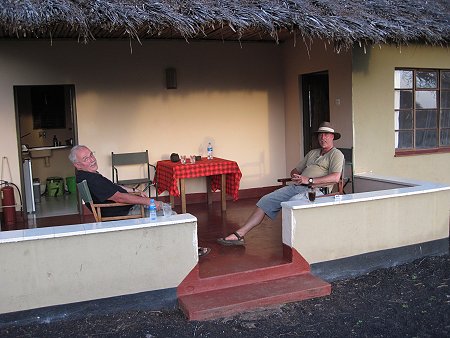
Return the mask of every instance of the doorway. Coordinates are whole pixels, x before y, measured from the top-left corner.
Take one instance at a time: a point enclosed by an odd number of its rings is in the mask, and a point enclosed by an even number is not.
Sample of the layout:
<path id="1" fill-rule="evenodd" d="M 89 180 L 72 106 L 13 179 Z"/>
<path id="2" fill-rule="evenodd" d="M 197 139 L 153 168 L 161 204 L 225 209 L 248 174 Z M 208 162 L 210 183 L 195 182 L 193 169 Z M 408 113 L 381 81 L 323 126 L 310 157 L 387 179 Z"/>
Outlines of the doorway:
<path id="1" fill-rule="evenodd" d="M 321 122 L 326 121 L 330 121 L 329 96 L 329 86 L 328 71 L 313 73 L 301 75 L 302 100 L 303 104 L 303 116 L 304 154 L 306 154 L 312 149 L 318 148 L 319 146 L 317 139 L 314 135 L 313 132 L 317 130 Z"/>
<path id="2" fill-rule="evenodd" d="M 14 93 L 16 116 L 16 126 L 19 148 L 19 154 L 21 174 L 23 211 L 27 213 L 29 218 L 37 218 L 79 214 L 78 195 L 76 191 L 74 179 L 74 168 L 68 159 L 68 155 L 72 146 L 77 143 L 77 129 L 75 107 L 75 85 L 22 85 L 13 87 Z"/>

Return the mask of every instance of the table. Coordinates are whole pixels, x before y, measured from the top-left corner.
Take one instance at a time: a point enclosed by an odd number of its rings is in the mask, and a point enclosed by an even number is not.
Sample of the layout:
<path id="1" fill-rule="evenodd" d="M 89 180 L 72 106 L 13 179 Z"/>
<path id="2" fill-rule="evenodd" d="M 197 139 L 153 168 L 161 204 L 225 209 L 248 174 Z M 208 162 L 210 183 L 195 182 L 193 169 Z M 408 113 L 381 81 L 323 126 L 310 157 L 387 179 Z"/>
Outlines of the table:
<path id="1" fill-rule="evenodd" d="M 239 185 L 242 174 L 236 162 L 219 158 L 214 158 L 210 160 L 203 158 L 193 164 L 188 161 L 185 165 L 180 162 L 172 162 L 168 160 L 157 161 L 155 182 L 157 182 L 158 194 L 168 190 L 170 197 L 170 202 L 174 207 L 174 196 L 181 196 L 181 203 L 182 213 L 186 213 L 185 179 L 190 178 L 203 177 L 207 177 L 207 198 L 208 204 L 212 204 L 212 192 L 221 189 L 221 205 L 222 211 L 226 211 L 226 194 L 231 195 L 233 200 L 237 200 L 239 196 Z M 179 180 L 180 189 L 178 189 L 178 182 Z"/>

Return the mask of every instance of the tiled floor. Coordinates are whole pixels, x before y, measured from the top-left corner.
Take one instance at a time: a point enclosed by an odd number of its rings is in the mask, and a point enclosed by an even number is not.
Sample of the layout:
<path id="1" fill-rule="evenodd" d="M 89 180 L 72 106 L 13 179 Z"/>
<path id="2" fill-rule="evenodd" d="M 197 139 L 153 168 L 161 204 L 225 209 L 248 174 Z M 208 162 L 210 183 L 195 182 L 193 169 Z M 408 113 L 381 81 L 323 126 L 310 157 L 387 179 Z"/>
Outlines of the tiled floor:
<path id="1" fill-rule="evenodd" d="M 64 194 L 66 195 L 52 197 L 46 196 L 42 196 L 39 203 L 36 203 L 36 210 L 35 214 L 29 214 L 29 217 L 33 218 L 51 217 L 65 215 L 78 214 L 77 194 Z"/>
<path id="2" fill-rule="evenodd" d="M 257 227 L 245 236 L 246 245 L 237 247 L 225 247 L 218 244 L 215 240 L 236 230 L 242 225 L 253 210 L 257 199 L 241 199 L 235 202 L 228 200 L 226 212 L 222 213 L 220 209 L 220 202 L 216 202 L 210 207 L 202 203 L 188 204 L 187 211 L 198 218 L 198 236 L 200 246 L 206 246 L 211 248 L 210 254 L 201 258 L 199 262 L 200 270 L 200 277 L 204 277 L 220 275 L 252 269 L 276 265 L 286 262 L 283 256 L 283 251 L 281 239 L 281 213 L 274 222 L 267 218 Z M 93 216 L 81 216 L 77 214 L 34 218 L 26 218 L 18 219 L 16 229 L 39 227 L 93 222 Z M 49 205 L 42 204 L 42 209 L 47 208 L 50 212 L 52 203 L 57 201 L 49 201 Z M 180 212 L 178 205 L 174 210 Z M 70 206 L 69 199 L 66 204 Z M 61 206 L 65 204 L 61 200 Z M 66 210 L 74 210 L 70 208 Z"/>

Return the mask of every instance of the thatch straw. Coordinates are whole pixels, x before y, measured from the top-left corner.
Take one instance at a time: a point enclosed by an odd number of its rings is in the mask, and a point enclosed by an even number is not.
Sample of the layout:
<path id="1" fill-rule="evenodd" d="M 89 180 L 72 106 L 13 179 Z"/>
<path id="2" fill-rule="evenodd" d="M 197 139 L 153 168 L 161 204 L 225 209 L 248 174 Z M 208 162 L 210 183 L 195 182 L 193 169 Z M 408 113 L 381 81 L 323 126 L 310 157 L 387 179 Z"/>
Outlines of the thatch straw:
<path id="1" fill-rule="evenodd" d="M 415 42 L 437 45 L 448 46 L 450 39 L 450 1 L 446 0 L 366 0 L 272 0 L 255 1 L 249 0 L 183 0 L 152 1 L 124 0 L 2 0 L 0 6 L 0 38 L 75 38 L 85 41 L 106 38 L 128 38 L 139 39 L 162 38 L 245 40 L 282 40 L 294 35 L 307 39 L 319 38 L 332 42 L 337 46 L 351 47 L 354 43 L 367 44 L 376 44 L 387 43 L 404 44 Z"/>

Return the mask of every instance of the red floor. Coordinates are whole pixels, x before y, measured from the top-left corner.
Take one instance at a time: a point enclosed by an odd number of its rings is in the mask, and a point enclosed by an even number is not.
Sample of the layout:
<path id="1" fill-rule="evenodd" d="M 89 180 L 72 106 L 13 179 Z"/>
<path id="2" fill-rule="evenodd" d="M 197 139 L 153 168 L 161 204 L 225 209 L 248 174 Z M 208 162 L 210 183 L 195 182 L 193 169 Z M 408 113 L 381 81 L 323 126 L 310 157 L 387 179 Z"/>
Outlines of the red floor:
<path id="1" fill-rule="evenodd" d="M 200 277 L 209 277 L 258 268 L 278 265 L 287 261 L 283 259 L 283 251 L 281 239 L 281 213 L 274 222 L 267 218 L 260 225 L 245 236 L 246 245 L 238 247 L 225 247 L 216 243 L 216 239 L 224 236 L 236 230 L 242 225 L 253 210 L 257 199 L 242 199 L 235 202 L 228 200 L 226 212 L 222 213 L 220 209 L 220 202 L 216 202 L 210 207 L 202 203 L 188 204 L 187 211 L 198 218 L 198 229 L 199 245 L 210 247 L 211 251 L 209 255 L 201 258 L 199 262 L 200 270 Z M 85 223 L 94 221 L 92 216 L 70 215 L 35 219 L 35 225 L 39 227 Z M 19 217 L 15 229 L 28 228 L 27 219 Z M 179 207 L 175 207 L 176 212 L 180 212 Z"/>

